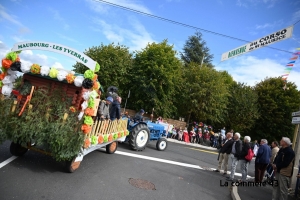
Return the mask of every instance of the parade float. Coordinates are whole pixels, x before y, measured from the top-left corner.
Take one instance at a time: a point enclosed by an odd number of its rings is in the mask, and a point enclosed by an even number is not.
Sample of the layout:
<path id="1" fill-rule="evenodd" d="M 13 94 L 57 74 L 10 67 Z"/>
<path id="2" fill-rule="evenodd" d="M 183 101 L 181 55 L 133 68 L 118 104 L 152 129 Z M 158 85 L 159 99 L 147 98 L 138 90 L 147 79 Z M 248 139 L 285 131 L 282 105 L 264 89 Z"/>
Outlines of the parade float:
<path id="1" fill-rule="evenodd" d="M 11 141 L 10 152 L 16 156 L 23 156 L 29 149 L 52 156 L 57 161 L 65 161 L 68 172 L 73 172 L 79 167 L 84 156 L 93 151 L 106 146 L 106 152 L 111 154 L 115 152 L 119 141 L 123 142 L 129 133 L 127 129 L 127 120 L 100 120 L 96 118 L 99 102 L 101 101 L 99 89 L 101 77 L 94 74 L 100 70 L 100 65 L 84 54 L 68 47 L 62 45 L 46 42 L 25 42 L 15 44 L 11 51 L 2 60 L 0 79 L 1 100 L 0 101 L 0 123 L 1 129 L 0 136 L 0 140 L 7 139 Z M 87 69 L 84 74 L 77 74 L 69 70 L 61 68 L 42 66 L 38 64 L 27 65 L 23 64 L 20 56 L 21 50 L 46 50 L 62 54 L 68 56 L 85 65 Z M 19 85 L 15 83 L 18 74 L 23 74 L 22 79 Z"/>

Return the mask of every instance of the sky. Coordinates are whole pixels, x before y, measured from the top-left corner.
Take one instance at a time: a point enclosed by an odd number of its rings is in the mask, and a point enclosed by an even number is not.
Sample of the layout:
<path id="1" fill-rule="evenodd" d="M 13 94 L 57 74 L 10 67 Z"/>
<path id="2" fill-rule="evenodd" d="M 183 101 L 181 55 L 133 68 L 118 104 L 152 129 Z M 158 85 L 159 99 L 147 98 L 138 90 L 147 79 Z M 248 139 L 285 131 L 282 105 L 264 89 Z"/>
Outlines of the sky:
<path id="1" fill-rule="evenodd" d="M 182 51 L 184 44 L 188 37 L 194 35 L 197 30 L 177 25 L 125 10 L 94 0 L 53 0 L 49 1 L 23 0 L 1 0 L 0 5 L 0 56 L 4 57 L 17 42 L 30 41 L 43 41 L 61 44 L 83 52 L 90 47 L 102 44 L 107 45 L 113 42 L 128 46 L 131 51 L 142 50 L 148 43 L 161 42 L 166 38 L 178 53 Z M 109 2 L 197 27 L 249 41 L 255 40 L 292 25 L 300 19 L 300 0 L 150 0 L 105 0 Z M 284 74 L 285 66 L 293 54 L 268 48 L 261 48 L 243 55 L 221 62 L 221 54 L 247 43 L 201 31 L 203 38 L 214 56 L 213 63 L 217 70 L 226 70 L 233 76 L 234 80 L 252 86 L 268 77 L 277 77 Z M 47 51 L 27 50 L 20 54 L 22 64 L 30 64 L 35 63 L 45 66 L 58 66 L 71 70 L 76 61 L 63 55 Z M 269 46 L 291 52 L 296 52 L 296 48 L 300 48 L 300 22 L 294 26 L 292 37 Z M 294 82 L 300 90 L 300 60 L 298 59 L 287 80 Z"/>

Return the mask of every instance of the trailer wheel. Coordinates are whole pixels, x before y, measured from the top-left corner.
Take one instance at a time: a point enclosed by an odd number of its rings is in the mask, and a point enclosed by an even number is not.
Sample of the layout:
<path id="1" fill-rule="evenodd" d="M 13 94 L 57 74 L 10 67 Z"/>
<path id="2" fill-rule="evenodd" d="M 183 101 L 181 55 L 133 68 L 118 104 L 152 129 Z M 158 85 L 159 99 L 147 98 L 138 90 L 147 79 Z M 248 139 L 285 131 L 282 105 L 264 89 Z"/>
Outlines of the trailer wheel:
<path id="1" fill-rule="evenodd" d="M 167 147 L 167 140 L 164 138 L 159 138 L 156 144 L 156 149 L 160 151 L 164 151 Z"/>
<path id="2" fill-rule="evenodd" d="M 144 150 L 146 146 L 149 141 L 150 137 L 150 132 L 146 124 L 142 123 L 140 123 L 135 126 L 130 133 L 129 140 L 129 141 L 130 146 L 133 150 L 140 151 Z"/>
<path id="3" fill-rule="evenodd" d="M 115 153 L 115 151 L 116 151 L 118 146 L 118 142 L 115 141 L 107 145 L 106 146 L 106 153 L 111 154 Z"/>
<path id="4" fill-rule="evenodd" d="M 79 161 L 75 162 L 75 158 L 70 161 L 66 161 L 66 168 L 67 172 L 72 173 L 78 169 L 80 165 L 81 161 Z"/>
<path id="5" fill-rule="evenodd" d="M 15 156 L 21 156 L 25 154 L 28 150 L 28 149 L 24 147 L 17 143 L 12 142 L 10 146 L 10 153 Z"/>

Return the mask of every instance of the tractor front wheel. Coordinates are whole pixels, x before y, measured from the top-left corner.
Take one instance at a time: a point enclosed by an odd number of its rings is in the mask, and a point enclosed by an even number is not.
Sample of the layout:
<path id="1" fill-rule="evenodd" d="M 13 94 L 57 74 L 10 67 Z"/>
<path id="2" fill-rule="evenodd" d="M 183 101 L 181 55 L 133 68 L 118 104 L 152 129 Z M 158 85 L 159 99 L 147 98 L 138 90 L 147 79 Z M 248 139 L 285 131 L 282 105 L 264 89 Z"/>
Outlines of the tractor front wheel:
<path id="1" fill-rule="evenodd" d="M 130 147 L 134 150 L 139 151 L 140 151 L 144 150 L 149 141 L 150 137 L 150 132 L 146 124 L 142 123 L 140 123 L 135 126 L 130 133 L 129 140 Z"/>
<path id="2" fill-rule="evenodd" d="M 17 143 L 12 142 L 10 146 L 10 153 L 15 156 L 21 156 L 25 154 L 28 150 L 28 149 Z"/>
<path id="3" fill-rule="evenodd" d="M 164 138 L 159 138 L 156 144 L 156 149 L 160 151 L 164 151 L 167 147 L 167 140 Z"/>

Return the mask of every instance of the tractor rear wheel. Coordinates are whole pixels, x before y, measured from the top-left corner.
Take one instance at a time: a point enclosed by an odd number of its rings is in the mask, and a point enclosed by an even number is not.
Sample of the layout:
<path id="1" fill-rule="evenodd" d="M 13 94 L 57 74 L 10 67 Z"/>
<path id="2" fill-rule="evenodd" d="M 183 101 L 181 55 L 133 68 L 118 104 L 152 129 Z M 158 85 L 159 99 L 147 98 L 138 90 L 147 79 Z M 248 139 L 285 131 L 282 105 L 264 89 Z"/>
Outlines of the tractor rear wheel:
<path id="1" fill-rule="evenodd" d="M 164 138 L 159 138 L 156 144 L 156 149 L 160 151 L 164 151 L 167 147 L 167 140 Z"/>
<path id="2" fill-rule="evenodd" d="M 10 146 L 10 153 L 15 156 L 21 156 L 25 154 L 28 150 L 28 149 L 17 143 L 12 142 Z"/>
<path id="3" fill-rule="evenodd" d="M 150 132 L 146 124 L 142 123 L 140 123 L 135 126 L 130 133 L 129 138 L 129 142 L 130 146 L 133 150 L 140 151 L 144 150 L 149 141 L 150 137 Z"/>
<path id="4" fill-rule="evenodd" d="M 106 146 L 106 153 L 111 154 L 115 153 L 115 151 L 116 151 L 118 146 L 118 142 L 115 141 L 107 145 Z"/>

